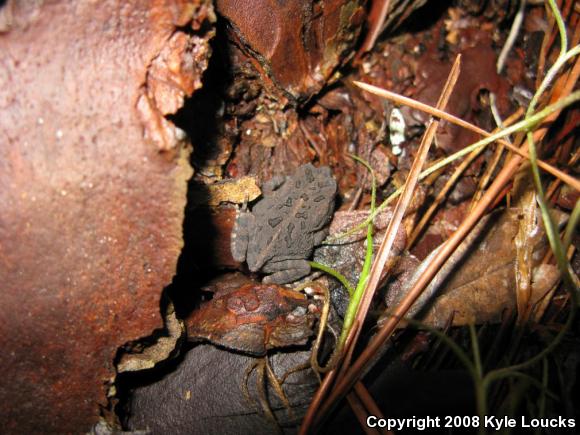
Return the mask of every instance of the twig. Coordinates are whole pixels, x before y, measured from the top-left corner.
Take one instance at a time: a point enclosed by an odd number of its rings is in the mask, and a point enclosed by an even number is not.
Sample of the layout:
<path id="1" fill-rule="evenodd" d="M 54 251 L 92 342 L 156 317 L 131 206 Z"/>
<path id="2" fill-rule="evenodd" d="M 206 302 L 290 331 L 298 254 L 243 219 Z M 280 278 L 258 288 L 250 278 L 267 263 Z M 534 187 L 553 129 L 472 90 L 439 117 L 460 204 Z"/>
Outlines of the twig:
<path id="1" fill-rule="evenodd" d="M 514 44 L 522 24 L 525 12 L 526 0 L 520 0 L 520 4 L 518 10 L 514 19 L 507 39 L 501 51 L 497 61 L 497 72 L 500 73 L 502 72 L 506 59 L 510 51 Z"/>
<path id="2" fill-rule="evenodd" d="M 383 29 L 383 25 L 385 21 L 390 5 L 390 0 L 383 0 L 381 1 L 374 1 L 369 14 L 369 21 L 374 20 L 373 26 L 369 31 L 359 49 L 355 58 L 356 60 L 360 59 L 363 54 L 371 50 Z"/>
<path id="3" fill-rule="evenodd" d="M 386 231 L 385 236 L 378 251 L 365 287 L 365 291 L 358 309 L 355 323 L 350 332 L 345 349 L 345 360 L 339 362 L 346 371 L 348 367 L 349 358 L 360 333 L 364 321 L 380 279 L 381 274 L 384 267 L 402 219 L 410 201 L 422 167 L 426 160 L 429 148 L 435 134 L 439 122 L 432 119 L 427 128 L 415 159 L 400 197 Z M 438 107 L 445 107 L 459 75 L 460 55 L 458 55 L 450 72 L 449 77 L 438 102 Z M 316 413 L 318 403 L 312 401 L 301 429 L 301 433 L 307 433 L 310 421 Z M 333 391 L 327 403 L 332 404 Z M 326 414 L 322 412 L 318 419 L 319 420 Z M 341 379 L 336 379 L 339 384 Z"/>
<path id="4" fill-rule="evenodd" d="M 497 141 L 499 142 L 491 162 L 486 168 L 484 173 L 479 180 L 478 187 L 474 195 L 471 205 L 470 210 L 479 201 L 484 191 L 487 186 L 492 175 L 496 168 L 499 163 L 502 156 L 505 148 L 503 145 L 502 141 Z M 523 110 L 524 109 L 520 108 L 511 115 L 504 121 L 502 121 L 501 126 L 509 126 L 519 118 L 523 114 Z"/>
<path id="5" fill-rule="evenodd" d="M 386 230 L 385 236 L 377 253 L 375 262 L 373 264 L 362 300 L 356 318 L 359 323 L 359 327 L 351 332 L 353 338 L 351 342 L 351 350 L 357 341 L 376 289 L 402 220 L 411 201 L 413 193 L 418 182 L 419 174 L 427 159 L 429 149 L 435 135 L 439 122 L 435 120 L 431 120 L 427 128 L 409 173 L 402 193 L 395 207 L 392 217 Z M 454 63 L 437 105 L 440 108 L 445 108 L 459 76 L 461 56 L 458 55 Z M 345 366 L 351 361 L 346 359 Z"/>
<path id="6" fill-rule="evenodd" d="M 504 166 L 480 201 L 455 232 L 441 247 L 431 263 L 406 296 L 395 309 L 392 317 L 387 320 L 375 336 L 339 382 L 338 382 L 326 401 L 320 408 L 318 419 L 322 419 L 336 402 L 369 368 L 369 364 L 374 356 L 389 338 L 395 329 L 400 320 L 418 298 L 440 268 L 484 214 L 488 208 L 502 192 L 524 160 L 521 156 L 517 155 Z M 547 123 L 555 120 L 564 106 L 580 96 L 580 92 L 575 92 L 562 99 L 559 109 L 551 112 L 546 118 Z M 547 132 L 547 128 L 539 128 L 533 134 L 535 142 L 542 139 Z M 571 91 L 575 81 L 567 84 L 567 92 Z M 527 143 L 523 143 L 522 148 L 527 147 Z"/>
<path id="7" fill-rule="evenodd" d="M 385 418 L 380 409 L 366 388 L 361 382 L 357 382 L 354 387 L 354 391 L 369 412 L 371 414 L 381 419 Z M 383 429 L 381 432 L 387 434 L 392 434 L 392 432 Z"/>
<path id="8" fill-rule="evenodd" d="M 333 385 L 335 378 L 338 373 L 336 369 L 333 369 L 325 376 L 320 386 L 315 392 L 310 405 L 304 418 L 299 431 L 299 435 L 306 435 L 311 427 L 316 416 L 316 412 L 325 397 Z M 348 340 L 344 346 L 349 347 Z M 356 320 L 354 326 L 355 329 L 357 327 Z M 340 361 L 337 364 L 338 367 L 340 365 Z"/>
<path id="9" fill-rule="evenodd" d="M 428 105 L 375 86 L 362 82 L 354 81 L 355 85 L 365 90 L 374 94 L 388 99 L 400 104 L 407 105 L 413 109 L 420 110 L 431 115 L 445 120 L 449 122 L 477 133 L 485 137 L 490 137 L 492 134 L 468 122 Z M 560 179 L 575 189 L 580 191 L 580 181 L 574 178 L 541 160 L 538 160 L 538 166 Z M 526 151 L 515 147 L 506 140 L 502 139 L 498 139 L 499 142 L 511 151 L 527 159 L 529 158 Z"/>
<path id="10" fill-rule="evenodd" d="M 347 398 L 350 407 L 355 415 L 359 421 L 361 427 L 367 435 L 377 435 L 380 433 L 377 428 L 372 428 L 367 425 L 366 421 L 368 414 L 366 410 L 360 400 L 357 396 L 353 394 L 349 394 Z"/>

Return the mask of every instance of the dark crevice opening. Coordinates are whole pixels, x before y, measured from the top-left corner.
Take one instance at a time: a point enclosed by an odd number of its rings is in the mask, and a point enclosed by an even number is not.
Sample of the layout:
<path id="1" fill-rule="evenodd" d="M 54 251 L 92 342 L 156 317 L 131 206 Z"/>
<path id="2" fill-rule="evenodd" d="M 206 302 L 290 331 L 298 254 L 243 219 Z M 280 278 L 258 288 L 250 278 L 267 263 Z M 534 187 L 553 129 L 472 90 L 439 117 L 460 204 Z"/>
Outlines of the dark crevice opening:
<path id="1" fill-rule="evenodd" d="M 174 124 L 186 132 L 193 146 L 190 162 L 194 170 L 194 176 L 189 181 L 183 228 L 184 245 L 178 261 L 176 274 L 171 285 L 167 289 L 167 295 L 174 303 L 178 317 L 183 318 L 198 305 L 200 294 L 199 289 L 219 272 L 211 261 L 215 257 L 213 240 L 215 239 L 217 230 L 212 222 L 210 208 L 205 206 L 209 198 L 207 186 L 196 179 L 195 174 L 199 174 L 207 162 L 215 159 L 219 148 L 216 143 L 220 136 L 224 118 L 224 91 L 231 79 L 231 68 L 227 52 L 227 42 L 222 21 L 218 21 L 217 34 L 211 42 L 212 54 L 202 80 L 204 86 L 195 92 L 192 97 L 186 100 L 183 107 L 174 115 L 169 118 Z"/>
<path id="2" fill-rule="evenodd" d="M 212 240 L 215 236 L 217 230 L 213 226 L 208 207 L 202 206 L 207 199 L 207 189 L 204 184 L 197 182 L 194 175 L 188 182 L 187 195 L 183 226 L 183 247 L 177 263 L 177 270 L 170 285 L 165 288 L 160 303 L 160 311 L 163 318 L 169 301 L 173 303 L 177 317 L 182 320 L 195 308 L 199 305 L 202 293 L 200 289 L 221 271 L 206 260 L 214 257 Z M 205 162 L 214 158 L 215 143 L 220 133 L 220 125 L 223 121 L 223 91 L 231 79 L 230 65 L 227 54 L 226 38 L 222 31 L 223 22 L 218 21 L 216 28 L 216 36 L 210 41 L 212 53 L 202 79 L 203 87 L 195 92 L 192 97 L 185 99 L 183 107 L 175 114 L 167 117 L 170 121 L 187 133 L 193 148 L 190 160 L 194 173 L 198 173 Z M 193 344 L 185 342 L 182 336 L 170 358 L 157 364 L 153 368 L 136 372 L 120 373 L 115 380 L 116 396 L 115 412 L 125 430 L 130 413 L 130 400 L 134 390 L 157 382 L 176 370 Z M 146 346 L 154 343 L 159 338 L 167 335 L 166 329 L 157 329 L 150 336 L 129 344 L 119 350 L 115 363 L 119 362 L 121 354 L 133 345 Z M 196 34 L 205 33 L 208 29 L 200 29 Z M 197 205 L 193 205 L 192 196 Z"/>

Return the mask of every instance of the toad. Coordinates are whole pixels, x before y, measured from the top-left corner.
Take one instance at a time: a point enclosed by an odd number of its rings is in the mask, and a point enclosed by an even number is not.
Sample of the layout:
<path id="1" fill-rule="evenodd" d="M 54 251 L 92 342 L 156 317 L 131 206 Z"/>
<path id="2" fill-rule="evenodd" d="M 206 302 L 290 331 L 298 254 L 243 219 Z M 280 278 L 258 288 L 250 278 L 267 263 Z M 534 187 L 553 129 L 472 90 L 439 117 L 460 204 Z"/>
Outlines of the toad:
<path id="1" fill-rule="evenodd" d="M 319 310 L 315 301 L 308 300 L 304 294 L 278 286 L 250 283 L 233 290 L 217 291 L 212 299 L 193 312 L 185 321 L 188 339 L 192 341 L 208 341 L 214 344 L 251 355 L 264 356 L 270 349 L 281 348 L 305 344 L 313 333 L 312 328 Z"/>
<path id="2" fill-rule="evenodd" d="M 251 272 L 260 271 L 269 275 L 263 278 L 264 283 L 286 284 L 297 280 L 310 273 L 310 266 L 307 260 L 311 255 L 315 246 L 320 244 L 327 235 L 327 225 L 333 214 L 337 184 L 328 167 L 315 168 L 312 164 L 306 164 L 299 167 L 292 176 L 277 176 L 265 183 L 262 190 L 263 198 L 256 203 L 250 212 L 244 210 L 238 214 L 231 237 L 231 249 L 234 260 L 241 262 L 246 261 Z"/>

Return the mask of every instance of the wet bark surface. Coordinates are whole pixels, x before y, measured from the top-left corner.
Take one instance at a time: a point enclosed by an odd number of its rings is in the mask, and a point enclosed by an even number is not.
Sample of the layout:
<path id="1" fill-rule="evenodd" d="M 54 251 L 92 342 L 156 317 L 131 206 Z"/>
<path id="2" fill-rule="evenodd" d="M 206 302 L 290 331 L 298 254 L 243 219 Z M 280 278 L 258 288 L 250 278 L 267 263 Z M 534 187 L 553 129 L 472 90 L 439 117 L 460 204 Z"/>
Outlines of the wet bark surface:
<path id="1" fill-rule="evenodd" d="M 199 79 L 209 53 L 207 29 L 211 28 L 211 7 L 205 2 L 164 1 L 135 4 L 113 1 L 95 3 L 63 2 L 9 2 L 1 6 L 0 61 L 0 230 L 0 336 L 1 358 L 0 419 L 3 433 L 62 432 L 86 432 L 98 420 L 101 409 L 107 407 L 107 390 L 115 376 L 114 359 L 120 345 L 147 335 L 163 325 L 160 312 L 160 291 L 171 281 L 182 244 L 182 225 L 188 179 L 191 175 L 187 147 L 178 130 L 162 116 L 180 106 L 184 97 L 200 86 Z M 155 88 L 155 66 L 170 63 L 173 81 L 163 89 Z"/>

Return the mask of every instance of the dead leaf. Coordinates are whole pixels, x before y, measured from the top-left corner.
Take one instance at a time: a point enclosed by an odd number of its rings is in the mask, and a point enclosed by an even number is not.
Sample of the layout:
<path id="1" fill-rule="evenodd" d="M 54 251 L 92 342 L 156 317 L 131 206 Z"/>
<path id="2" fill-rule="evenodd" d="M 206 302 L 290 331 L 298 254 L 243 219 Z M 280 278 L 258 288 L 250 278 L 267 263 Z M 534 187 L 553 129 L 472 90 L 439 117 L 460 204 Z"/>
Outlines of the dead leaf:
<path id="1" fill-rule="evenodd" d="M 212 184 L 198 186 L 194 191 L 191 197 L 191 205 L 196 206 L 217 206 L 222 203 L 242 204 L 245 202 L 249 202 L 257 198 L 261 193 L 260 189 L 257 184 L 255 177 L 247 176 L 234 179 L 230 179 Z"/>
<path id="2" fill-rule="evenodd" d="M 516 258 L 516 249 L 514 240 L 518 232 L 520 211 L 515 208 L 494 212 L 481 221 L 445 264 L 422 295 L 411 309 L 408 315 L 413 316 L 420 312 L 425 323 L 439 327 L 444 325 L 452 315 L 454 325 L 464 325 L 469 323 L 498 322 L 504 310 L 514 308 L 516 304 L 516 280 L 514 269 Z M 555 284 L 559 275 L 554 273 L 550 266 L 539 264 L 547 248 L 547 243 L 542 226 L 538 225 L 528 235 L 529 243 L 534 249 L 532 259 L 535 266 L 532 283 L 531 305 L 540 301 Z M 433 253 L 413 271 L 411 279 L 406 275 L 404 283 L 399 280 L 390 285 L 386 294 L 386 305 L 391 308 L 396 306 L 416 280 L 434 253 Z M 561 212 L 557 217 L 559 222 L 565 222 L 565 216 Z M 379 322 L 384 321 L 384 316 Z"/>

